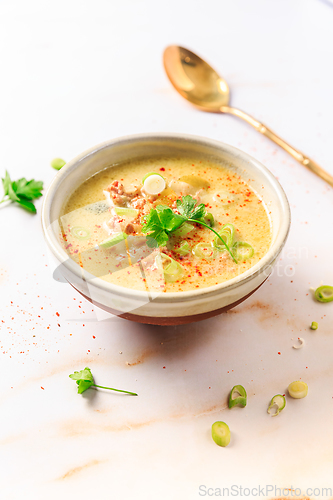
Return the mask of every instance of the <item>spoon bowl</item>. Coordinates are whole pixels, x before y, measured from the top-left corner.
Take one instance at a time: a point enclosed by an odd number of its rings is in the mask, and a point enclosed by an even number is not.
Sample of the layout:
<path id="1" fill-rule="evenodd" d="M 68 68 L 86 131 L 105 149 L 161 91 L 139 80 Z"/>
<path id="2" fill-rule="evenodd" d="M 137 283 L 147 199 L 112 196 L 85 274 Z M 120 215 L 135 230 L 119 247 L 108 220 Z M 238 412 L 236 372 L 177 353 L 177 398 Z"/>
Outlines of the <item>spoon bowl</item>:
<path id="1" fill-rule="evenodd" d="M 209 64 L 197 55 L 184 47 L 173 45 L 166 48 L 164 52 L 163 59 L 165 70 L 170 81 L 179 94 L 198 108 L 204 111 L 212 112 L 227 113 L 242 119 L 268 138 L 281 147 L 300 163 L 325 181 L 333 187 L 333 177 L 315 162 L 300 151 L 294 148 L 283 139 L 265 125 L 248 114 L 243 111 L 233 107 L 229 106 L 230 96 L 229 88 L 227 82 L 222 78 L 218 74 Z"/>
<path id="2" fill-rule="evenodd" d="M 196 54 L 185 48 L 173 45 L 166 48 L 163 57 L 164 67 L 168 77 L 175 88 L 183 97 L 202 110 L 212 112 L 220 112 L 220 108 L 224 106 L 228 106 L 230 98 L 229 88 L 227 82 L 222 78 L 218 74 L 210 65 Z"/>

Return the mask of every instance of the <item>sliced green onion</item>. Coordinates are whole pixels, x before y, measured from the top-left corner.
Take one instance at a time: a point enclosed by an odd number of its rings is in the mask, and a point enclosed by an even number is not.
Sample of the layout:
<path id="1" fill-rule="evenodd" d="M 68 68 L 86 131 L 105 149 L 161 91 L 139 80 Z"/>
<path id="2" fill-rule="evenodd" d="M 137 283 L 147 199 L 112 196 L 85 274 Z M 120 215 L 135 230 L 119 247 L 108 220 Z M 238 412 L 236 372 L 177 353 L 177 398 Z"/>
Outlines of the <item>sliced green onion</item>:
<path id="1" fill-rule="evenodd" d="M 191 222 L 196 223 L 203 226 L 207 228 L 215 234 L 216 238 L 220 239 L 228 252 L 230 255 L 233 261 L 237 264 L 237 261 L 234 256 L 229 247 L 229 246 L 225 240 L 221 237 L 219 233 L 218 233 L 212 228 L 201 220 L 197 220 L 189 218 L 188 221 Z"/>
<path id="2" fill-rule="evenodd" d="M 317 330 L 318 328 L 318 323 L 316 322 L 312 322 L 311 327 L 309 327 L 313 330 Z"/>
<path id="3" fill-rule="evenodd" d="M 193 225 L 186 222 L 184 222 L 181 226 L 180 228 L 173 232 L 173 234 L 174 236 L 183 238 L 187 236 L 194 228 L 194 226 Z"/>
<path id="4" fill-rule="evenodd" d="M 99 243 L 99 247 L 106 249 L 111 247 L 123 241 L 127 238 L 127 234 L 123 232 L 121 232 L 111 236 L 110 237 L 103 241 L 104 242 Z"/>
<path id="5" fill-rule="evenodd" d="M 182 267 L 177 261 L 173 259 L 169 256 L 163 253 L 160 254 L 161 257 L 164 275 L 165 281 L 168 282 L 174 282 L 181 278 L 182 274 L 183 276 L 184 271 Z"/>
<path id="6" fill-rule="evenodd" d="M 317 288 L 314 295 L 316 299 L 320 302 L 326 303 L 329 302 L 333 301 L 333 287 L 331 286 L 325 286 L 325 285 Z"/>
<path id="7" fill-rule="evenodd" d="M 207 213 L 204 217 L 204 222 L 211 227 L 213 227 L 215 223 L 213 215 L 211 213 Z"/>
<path id="8" fill-rule="evenodd" d="M 249 244 L 245 242 L 236 242 L 233 246 L 234 255 L 235 255 L 237 259 L 242 260 L 246 260 L 250 259 L 253 255 L 254 251 L 253 247 Z"/>
<path id="9" fill-rule="evenodd" d="M 83 240 L 88 239 L 91 235 L 91 231 L 88 229 L 83 227 L 77 226 L 73 227 L 72 227 L 70 231 L 73 236 L 78 239 Z"/>
<path id="10" fill-rule="evenodd" d="M 225 447 L 230 443 L 230 430 L 227 424 L 221 421 L 216 421 L 212 426 L 212 437 L 215 443 L 220 446 Z"/>
<path id="11" fill-rule="evenodd" d="M 113 209 L 116 215 L 121 216 L 135 217 L 138 215 L 139 211 L 140 210 L 130 208 L 120 207 L 114 207 Z"/>
<path id="12" fill-rule="evenodd" d="M 166 182 L 164 178 L 164 177 L 157 173 L 152 172 L 143 177 L 143 187 L 145 192 L 150 195 L 157 195 L 164 191 L 166 187 Z"/>
<path id="13" fill-rule="evenodd" d="M 191 250 L 188 242 L 186 241 L 182 243 L 181 244 L 179 247 L 173 249 L 173 251 L 179 255 L 184 256 L 188 254 Z"/>
<path id="14" fill-rule="evenodd" d="M 292 398 L 299 399 L 306 397 L 308 393 L 308 386 L 305 382 L 301 381 L 296 381 L 292 383 L 288 386 L 288 390 L 289 394 Z"/>
<path id="15" fill-rule="evenodd" d="M 192 250 L 193 255 L 201 259 L 209 260 L 213 260 L 216 256 L 217 252 L 216 248 L 206 243 L 198 243 Z"/>
<path id="16" fill-rule="evenodd" d="M 241 385 L 237 385 L 232 388 L 229 398 L 229 408 L 231 408 L 239 404 L 240 405 L 244 407 L 246 406 L 247 402 L 247 394 L 245 388 Z"/>
<path id="17" fill-rule="evenodd" d="M 54 158 L 50 163 L 51 167 L 57 170 L 60 170 L 66 163 L 63 159 L 59 158 Z"/>
<path id="18" fill-rule="evenodd" d="M 234 228 L 233 224 L 229 223 L 227 225 L 226 223 L 218 233 L 221 238 L 225 241 L 229 248 L 232 246 L 234 237 L 235 228 Z M 217 236 L 215 236 L 213 241 L 213 245 L 220 251 L 225 251 L 226 247 Z"/>
<path id="19" fill-rule="evenodd" d="M 273 416 L 277 416 L 285 407 L 286 405 L 286 400 L 284 395 L 278 394 L 272 398 L 269 406 L 267 412 Z M 275 410 L 275 413 L 272 413 L 272 410 Z"/>
<path id="20" fill-rule="evenodd" d="M 160 174 L 155 172 L 151 172 L 146 174 L 145 175 L 142 179 L 142 184 L 144 184 L 145 180 L 150 176 L 154 175 L 159 176 L 164 180 L 165 180 L 163 176 Z"/>

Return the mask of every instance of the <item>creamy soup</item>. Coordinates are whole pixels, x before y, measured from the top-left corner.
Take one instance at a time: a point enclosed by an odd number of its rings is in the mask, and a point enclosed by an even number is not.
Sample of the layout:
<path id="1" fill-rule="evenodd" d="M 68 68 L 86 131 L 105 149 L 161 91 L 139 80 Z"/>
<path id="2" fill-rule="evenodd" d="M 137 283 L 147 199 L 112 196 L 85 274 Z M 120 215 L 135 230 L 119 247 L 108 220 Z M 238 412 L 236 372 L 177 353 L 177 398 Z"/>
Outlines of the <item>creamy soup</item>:
<path id="1" fill-rule="evenodd" d="M 64 207 L 60 218 L 61 238 L 64 246 L 70 257 L 78 263 L 87 275 L 86 279 L 97 277 L 120 286 L 154 293 L 186 291 L 208 287 L 227 281 L 243 273 L 257 263 L 269 249 L 271 241 L 271 223 L 269 214 L 262 200 L 242 177 L 226 166 L 205 160 L 186 158 L 155 158 L 129 162 L 107 168 L 88 179 L 73 193 Z"/>

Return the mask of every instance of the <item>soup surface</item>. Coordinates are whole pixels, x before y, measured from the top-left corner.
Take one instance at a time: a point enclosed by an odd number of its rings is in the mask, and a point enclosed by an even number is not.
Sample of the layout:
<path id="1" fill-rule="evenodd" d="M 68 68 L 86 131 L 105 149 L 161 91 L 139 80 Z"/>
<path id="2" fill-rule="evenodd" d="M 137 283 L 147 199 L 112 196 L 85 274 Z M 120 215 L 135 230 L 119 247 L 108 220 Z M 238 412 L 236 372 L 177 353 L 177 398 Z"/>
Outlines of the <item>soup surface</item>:
<path id="1" fill-rule="evenodd" d="M 96 277 L 124 287 L 150 292 L 152 296 L 164 292 L 187 291 L 216 285 L 241 274 L 256 264 L 268 251 L 271 241 L 271 224 L 269 215 L 263 202 L 246 181 L 231 169 L 208 160 L 185 158 L 156 158 L 125 163 L 105 169 L 90 178 L 77 188 L 63 208 L 60 221 L 62 243 L 69 256 L 80 265 L 88 280 Z"/>

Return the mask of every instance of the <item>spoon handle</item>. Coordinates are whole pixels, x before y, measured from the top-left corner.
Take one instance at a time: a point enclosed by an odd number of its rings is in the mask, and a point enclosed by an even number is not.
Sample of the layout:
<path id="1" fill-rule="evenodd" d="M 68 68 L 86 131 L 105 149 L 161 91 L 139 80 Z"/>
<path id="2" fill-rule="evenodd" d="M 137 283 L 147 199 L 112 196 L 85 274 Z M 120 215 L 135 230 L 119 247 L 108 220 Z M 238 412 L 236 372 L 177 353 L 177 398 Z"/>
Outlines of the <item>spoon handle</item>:
<path id="1" fill-rule="evenodd" d="M 227 106 L 222 106 L 219 110 L 223 113 L 228 113 L 238 117 L 244 120 L 255 128 L 259 132 L 281 147 L 286 151 L 295 159 L 325 181 L 331 186 L 333 187 L 333 176 L 327 172 L 314 161 L 306 156 L 301 152 L 295 149 L 270 129 L 254 118 L 246 113 L 238 109 Z"/>

